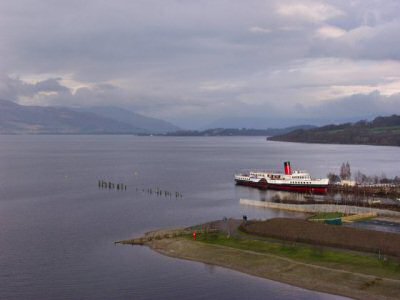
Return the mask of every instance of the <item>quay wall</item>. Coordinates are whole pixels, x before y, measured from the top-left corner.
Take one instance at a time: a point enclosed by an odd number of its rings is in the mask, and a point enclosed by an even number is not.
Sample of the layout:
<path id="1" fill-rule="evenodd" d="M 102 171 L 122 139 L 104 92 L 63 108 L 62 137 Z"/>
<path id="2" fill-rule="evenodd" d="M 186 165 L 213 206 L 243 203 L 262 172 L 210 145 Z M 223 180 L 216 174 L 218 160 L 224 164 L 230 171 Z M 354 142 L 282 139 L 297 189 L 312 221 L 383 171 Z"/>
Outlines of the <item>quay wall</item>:
<path id="1" fill-rule="evenodd" d="M 244 205 L 248 205 L 266 208 L 278 209 L 291 211 L 312 213 L 331 212 L 340 212 L 346 214 L 359 214 L 374 213 L 379 216 L 394 217 L 400 217 L 400 212 L 382 209 L 373 208 L 367 207 L 363 207 L 343 205 L 327 204 L 292 204 L 269 202 L 256 200 L 244 199 L 240 199 L 240 204 Z"/>

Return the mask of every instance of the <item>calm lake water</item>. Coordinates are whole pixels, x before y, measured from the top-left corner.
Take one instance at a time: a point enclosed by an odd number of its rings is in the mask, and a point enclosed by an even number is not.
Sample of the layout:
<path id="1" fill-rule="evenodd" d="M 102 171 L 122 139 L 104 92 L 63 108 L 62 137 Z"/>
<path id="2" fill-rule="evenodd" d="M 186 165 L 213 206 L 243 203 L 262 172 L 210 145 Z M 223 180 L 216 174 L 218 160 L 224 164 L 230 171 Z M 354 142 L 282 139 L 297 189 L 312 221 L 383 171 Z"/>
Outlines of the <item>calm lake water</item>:
<path id="1" fill-rule="evenodd" d="M 400 155 L 399 148 L 392 147 L 316 145 L 268 142 L 263 138 L 246 137 L 218 138 L 197 138 L 110 136 L 0 136 L 0 299 L 223 299 L 339 299 L 340 297 L 309 291 L 203 264 L 164 257 L 144 247 L 114 246 L 113 241 L 133 237 L 161 227 L 182 227 L 225 217 L 267 218 L 294 215 L 278 211 L 239 206 L 239 198 L 244 197 L 254 199 L 269 198 L 271 193 L 233 185 L 233 174 L 242 169 L 281 169 L 283 160 L 291 160 L 294 169 L 306 169 L 315 177 L 324 176 L 330 171 L 337 171 L 342 161 L 349 161 L 354 171 L 358 169 L 364 173 L 392 176 L 399 175 Z M 183 194 L 183 198 L 158 197 L 141 191 L 149 188 L 158 188 Z M 98 188 L 99 179 L 128 185 L 127 191 L 103 190 Z"/>

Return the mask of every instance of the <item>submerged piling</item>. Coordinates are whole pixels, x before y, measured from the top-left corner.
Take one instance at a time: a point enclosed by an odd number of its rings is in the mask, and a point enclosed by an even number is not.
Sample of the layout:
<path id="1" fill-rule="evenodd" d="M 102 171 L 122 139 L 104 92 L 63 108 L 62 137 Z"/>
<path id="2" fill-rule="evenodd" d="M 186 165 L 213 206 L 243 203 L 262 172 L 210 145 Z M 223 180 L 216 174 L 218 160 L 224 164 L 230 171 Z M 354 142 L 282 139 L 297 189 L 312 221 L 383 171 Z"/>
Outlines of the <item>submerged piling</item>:
<path id="1" fill-rule="evenodd" d="M 127 190 L 127 185 L 126 185 L 122 183 L 116 183 L 118 184 L 109 181 L 99 180 L 98 181 L 98 188 L 105 189 L 114 189 L 122 191 L 123 190 Z"/>

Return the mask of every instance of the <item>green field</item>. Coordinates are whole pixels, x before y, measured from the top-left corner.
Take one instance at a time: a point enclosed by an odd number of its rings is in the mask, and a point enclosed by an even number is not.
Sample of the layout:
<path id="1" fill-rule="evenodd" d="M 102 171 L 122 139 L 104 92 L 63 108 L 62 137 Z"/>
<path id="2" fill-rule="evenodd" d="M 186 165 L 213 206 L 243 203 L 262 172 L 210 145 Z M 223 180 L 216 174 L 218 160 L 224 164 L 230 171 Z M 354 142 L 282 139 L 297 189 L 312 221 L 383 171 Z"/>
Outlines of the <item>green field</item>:
<path id="1" fill-rule="evenodd" d="M 210 234 L 199 234 L 198 241 L 205 243 L 224 246 L 244 250 L 248 250 L 261 253 L 270 254 L 286 258 L 305 263 L 331 268 L 372 275 L 379 277 L 383 277 L 396 279 L 400 279 L 400 262 L 396 260 L 382 257 L 380 258 L 376 255 L 366 254 L 352 251 L 340 250 L 318 246 L 312 246 L 290 242 L 285 242 L 269 239 L 263 239 L 242 233 L 235 237 L 228 238 L 225 234 L 216 233 Z"/>
<path id="2" fill-rule="evenodd" d="M 324 219 L 335 219 L 340 218 L 344 216 L 344 214 L 339 212 L 328 212 L 326 213 L 320 213 L 316 214 L 309 218 L 309 220 Z"/>
<path id="3" fill-rule="evenodd" d="M 399 133 L 400 131 L 400 126 L 389 126 L 387 127 L 382 127 L 372 128 L 369 130 L 370 132 L 379 133 L 386 132 L 395 133 Z"/>

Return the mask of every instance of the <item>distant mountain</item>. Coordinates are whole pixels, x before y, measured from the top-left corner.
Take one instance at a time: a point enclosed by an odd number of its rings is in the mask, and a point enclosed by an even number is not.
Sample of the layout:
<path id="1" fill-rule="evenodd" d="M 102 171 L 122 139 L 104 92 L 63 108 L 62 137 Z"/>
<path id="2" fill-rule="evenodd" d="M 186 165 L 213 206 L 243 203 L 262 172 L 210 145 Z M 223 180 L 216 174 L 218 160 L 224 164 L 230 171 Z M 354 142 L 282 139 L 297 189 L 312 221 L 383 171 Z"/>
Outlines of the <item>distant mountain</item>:
<path id="1" fill-rule="evenodd" d="M 262 129 L 266 129 L 271 127 L 271 124 L 266 118 L 258 118 L 256 117 L 252 118 L 230 117 L 224 117 L 226 118 L 221 118 L 214 121 L 200 128 L 200 130 L 203 130 L 219 128 L 243 128 Z"/>
<path id="2" fill-rule="evenodd" d="M 386 117 L 376 117 L 372 122 L 364 121 L 365 120 L 354 123 L 348 123 L 337 125 L 329 125 L 307 130 L 301 129 L 284 134 L 271 137 L 268 140 L 293 142 L 314 143 L 341 144 L 355 144 L 378 145 L 383 145 L 400 146 L 400 115 L 393 115 Z"/>
<path id="3" fill-rule="evenodd" d="M 0 134 L 149 134 L 153 132 L 145 128 L 140 128 L 130 124 L 102 116 L 89 112 L 79 112 L 68 108 L 58 107 L 23 106 L 10 101 L 0 100 Z"/>
<path id="4" fill-rule="evenodd" d="M 116 107 L 90 107 L 86 108 L 80 108 L 76 111 L 84 112 L 95 113 L 94 114 L 130 125 L 136 128 L 141 128 L 144 132 L 155 133 L 163 133 L 172 132 L 180 130 L 180 128 L 166 121 L 162 120 L 141 115 L 128 110 Z"/>
<path id="5" fill-rule="evenodd" d="M 302 125 L 298 126 L 283 128 L 257 129 L 251 129 L 243 128 L 239 129 L 233 128 L 219 128 L 209 129 L 201 131 L 178 131 L 165 134 L 165 135 L 170 136 L 271 136 L 280 134 L 284 134 L 290 132 L 294 130 L 315 128 L 315 126 L 309 125 Z"/>
<path id="6" fill-rule="evenodd" d="M 261 129 L 263 130 L 271 128 L 284 128 L 292 126 L 296 126 L 300 124 L 311 124 L 315 125 L 322 124 L 327 124 L 325 123 L 311 123 L 308 119 L 294 118 L 286 118 L 274 117 L 273 115 L 266 117 L 229 117 L 221 118 L 199 128 L 193 128 L 199 130 L 203 130 L 219 128 L 244 128 Z"/>

